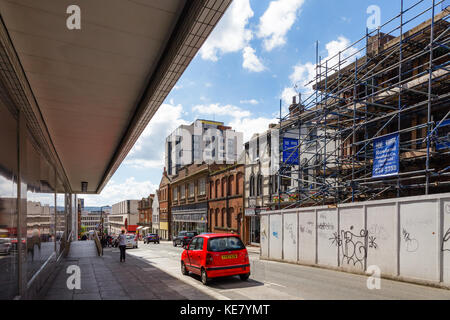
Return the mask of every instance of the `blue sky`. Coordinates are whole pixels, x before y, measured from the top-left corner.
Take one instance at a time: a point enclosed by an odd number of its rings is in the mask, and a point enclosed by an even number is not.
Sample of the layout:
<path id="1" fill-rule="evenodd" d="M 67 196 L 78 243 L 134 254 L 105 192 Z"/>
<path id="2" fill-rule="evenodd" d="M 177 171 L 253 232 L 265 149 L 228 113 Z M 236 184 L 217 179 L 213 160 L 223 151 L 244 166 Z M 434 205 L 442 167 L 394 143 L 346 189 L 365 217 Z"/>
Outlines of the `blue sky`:
<path id="1" fill-rule="evenodd" d="M 180 124 L 189 124 L 198 118 L 222 121 L 243 133 L 246 141 L 253 133 L 265 131 L 270 123 L 274 123 L 279 112 L 279 102 L 282 98 L 284 109 L 297 91 L 306 94 L 311 89 L 303 86 L 314 70 L 315 56 L 315 43 L 319 40 L 319 54 L 323 57 L 329 57 L 350 45 L 365 35 L 366 22 L 370 15 L 366 13 L 368 6 L 377 5 L 381 10 L 381 24 L 400 13 L 400 0 L 275 0 L 234 0 L 232 4 L 149 124 L 130 153 L 100 195 L 84 196 L 86 205 L 108 205 L 127 199 L 139 199 L 155 191 L 159 184 L 164 164 L 164 138 Z M 408 18 L 432 4 L 431 0 L 426 0 L 408 14 Z M 417 0 L 404 0 L 404 7 L 412 5 Z M 348 51 L 355 52 L 362 46 L 358 45 Z M 430 18 L 428 13 L 420 22 Z"/>

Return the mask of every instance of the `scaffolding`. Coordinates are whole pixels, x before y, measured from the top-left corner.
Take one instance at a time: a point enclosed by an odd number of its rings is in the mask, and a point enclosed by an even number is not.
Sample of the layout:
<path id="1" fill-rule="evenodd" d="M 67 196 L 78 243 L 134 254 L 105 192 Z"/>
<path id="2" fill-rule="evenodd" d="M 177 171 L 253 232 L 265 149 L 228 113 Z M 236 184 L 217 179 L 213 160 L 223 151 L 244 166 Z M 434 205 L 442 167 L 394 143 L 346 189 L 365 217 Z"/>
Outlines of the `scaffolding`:
<path id="1" fill-rule="evenodd" d="M 283 116 L 280 102 L 279 134 L 280 138 L 280 165 L 277 174 L 278 195 L 271 200 L 273 207 L 291 207 L 340 204 L 350 202 L 445 192 L 450 191 L 450 79 L 449 75 L 450 7 L 444 5 L 445 1 L 429 0 L 418 1 L 407 8 L 401 0 L 401 9 L 399 14 L 373 31 L 366 31 L 363 37 L 323 62 L 316 44 L 315 78 L 305 85 L 312 87 L 312 93 L 297 103 L 295 99 L 289 108 L 289 113 Z M 393 135 L 399 142 L 399 163 L 398 174 L 387 176 L 373 175 L 374 153 L 374 142 Z M 297 135 L 298 143 L 292 147 L 281 147 L 286 136 Z M 415 26 L 405 32 L 406 28 L 411 25 Z"/>

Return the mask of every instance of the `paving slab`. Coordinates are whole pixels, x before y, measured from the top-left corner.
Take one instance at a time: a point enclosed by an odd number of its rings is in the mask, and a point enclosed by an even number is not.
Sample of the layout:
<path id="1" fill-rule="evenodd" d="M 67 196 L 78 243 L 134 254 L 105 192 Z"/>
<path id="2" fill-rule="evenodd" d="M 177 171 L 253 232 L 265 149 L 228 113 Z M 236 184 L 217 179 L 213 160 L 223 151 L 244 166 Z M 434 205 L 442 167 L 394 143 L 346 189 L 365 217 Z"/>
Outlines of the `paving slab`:
<path id="1" fill-rule="evenodd" d="M 158 268 L 156 268 L 150 263 L 129 255 L 124 263 L 119 261 L 119 251 L 114 248 L 105 248 L 102 256 L 98 256 L 94 241 L 78 241 L 71 243 L 69 255 L 55 270 L 56 274 L 46 292 L 41 295 L 39 299 L 52 300 L 180 300 L 197 299 L 206 300 L 213 299 L 213 297 L 189 285 Z M 80 268 L 81 276 L 81 288 L 73 290 L 67 289 L 67 278 L 72 275 L 65 272 L 70 265 L 76 265 Z"/>

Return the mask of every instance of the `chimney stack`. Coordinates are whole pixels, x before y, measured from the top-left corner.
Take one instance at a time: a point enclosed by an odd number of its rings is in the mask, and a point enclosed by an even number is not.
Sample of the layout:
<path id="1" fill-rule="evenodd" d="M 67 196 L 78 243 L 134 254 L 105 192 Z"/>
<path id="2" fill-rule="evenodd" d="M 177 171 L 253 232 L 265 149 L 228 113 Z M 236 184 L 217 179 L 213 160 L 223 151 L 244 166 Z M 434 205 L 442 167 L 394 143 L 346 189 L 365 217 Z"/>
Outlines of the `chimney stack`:
<path id="1" fill-rule="evenodd" d="M 299 103 L 297 103 L 296 98 L 294 95 L 292 100 L 293 102 L 289 107 L 289 117 L 292 118 L 299 115 L 303 110 L 303 106 L 301 104 L 301 96 L 299 93 Z"/>

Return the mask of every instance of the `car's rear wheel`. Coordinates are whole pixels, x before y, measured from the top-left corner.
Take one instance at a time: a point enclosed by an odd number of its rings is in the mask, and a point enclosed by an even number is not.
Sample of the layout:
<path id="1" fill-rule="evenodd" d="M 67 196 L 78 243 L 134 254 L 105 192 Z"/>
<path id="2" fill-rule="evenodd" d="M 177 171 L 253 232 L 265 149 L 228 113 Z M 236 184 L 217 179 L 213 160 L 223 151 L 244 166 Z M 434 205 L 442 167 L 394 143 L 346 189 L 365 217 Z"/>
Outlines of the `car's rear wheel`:
<path id="1" fill-rule="evenodd" d="M 206 270 L 202 268 L 201 273 L 201 280 L 204 285 L 208 285 L 209 281 L 209 279 L 207 275 Z"/>
<path id="2" fill-rule="evenodd" d="M 243 281 L 247 281 L 249 279 L 250 273 L 246 273 L 248 274 L 241 274 L 239 275 L 241 280 Z"/>
<path id="3" fill-rule="evenodd" d="M 181 262 L 181 271 L 183 275 L 189 275 L 189 272 L 186 267 L 184 263 L 185 262 Z"/>
<path id="4" fill-rule="evenodd" d="M 177 245 L 175 241 L 173 241 L 173 246 L 176 247 Z"/>

